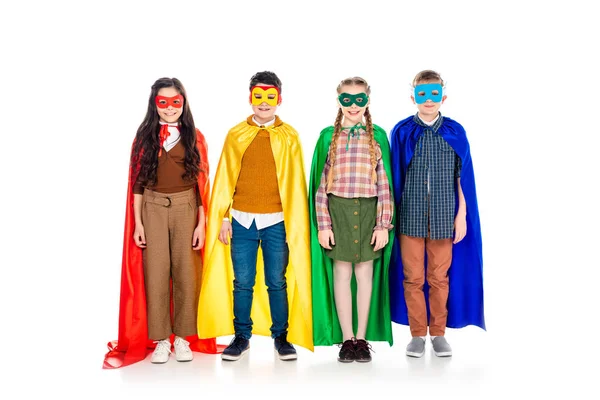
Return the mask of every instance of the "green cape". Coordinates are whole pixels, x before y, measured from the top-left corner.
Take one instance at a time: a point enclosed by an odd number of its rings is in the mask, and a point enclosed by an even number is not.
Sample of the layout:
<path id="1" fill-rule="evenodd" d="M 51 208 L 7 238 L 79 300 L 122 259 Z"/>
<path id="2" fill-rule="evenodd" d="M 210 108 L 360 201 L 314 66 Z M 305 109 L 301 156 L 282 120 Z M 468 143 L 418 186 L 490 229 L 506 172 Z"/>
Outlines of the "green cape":
<path id="1" fill-rule="evenodd" d="M 333 286 L 333 262 L 324 252 L 318 241 L 318 227 L 315 209 L 315 198 L 324 166 L 326 161 L 334 129 L 332 125 L 321 132 L 314 152 L 311 168 L 309 190 L 309 205 L 311 244 L 313 314 L 313 337 L 315 346 L 326 346 L 342 342 L 343 337 L 335 306 Z M 388 280 L 388 270 L 394 236 L 393 228 L 389 233 L 389 241 L 383 252 L 383 256 L 378 259 L 374 260 L 373 287 L 370 310 L 366 334 L 366 339 L 370 341 L 386 341 L 392 346 L 393 340 L 390 313 L 390 304 Z M 390 158 L 390 148 L 387 136 L 383 129 L 374 124 L 374 135 L 381 148 L 383 162 L 390 186 L 392 182 Z M 356 280 L 353 275 L 351 286 L 353 298 L 353 327 L 357 330 L 356 293 Z M 389 191 L 393 194 L 391 186 Z"/>

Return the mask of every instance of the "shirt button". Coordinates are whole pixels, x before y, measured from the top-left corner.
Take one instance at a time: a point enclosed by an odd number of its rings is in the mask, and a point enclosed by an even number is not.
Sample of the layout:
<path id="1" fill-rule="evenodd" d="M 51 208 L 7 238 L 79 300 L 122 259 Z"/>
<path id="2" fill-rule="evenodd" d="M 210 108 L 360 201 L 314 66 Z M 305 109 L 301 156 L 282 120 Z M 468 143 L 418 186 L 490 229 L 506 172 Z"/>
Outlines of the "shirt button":
<path id="1" fill-rule="evenodd" d="M 358 229 L 358 225 L 354 225 L 354 228 L 355 230 Z"/>
<path id="2" fill-rule="evenodd" d="M 355 254 L 355 258 L 358 258 L 359 256 L 359 254 Z"/>
<path id="3" fill-rule="evenodd" d="M 424 184 L 427 185 L 427 181 L 424 181 Z"/>
<path id="4" fill-rule="evenodd" d="M 357 244 L 358 242 L 358 240 L 354 240 L 354 243 Z"/>
<path id="5" fill-rule="evenodd" d="M 358 215 L 358 211 L 355 211 L 354 214 L 355 216 Z"/>
<path id="6" fill-rule="evenodd" d="M 354 204 L 358 204 L 358 200 L 354 200 Z"/>

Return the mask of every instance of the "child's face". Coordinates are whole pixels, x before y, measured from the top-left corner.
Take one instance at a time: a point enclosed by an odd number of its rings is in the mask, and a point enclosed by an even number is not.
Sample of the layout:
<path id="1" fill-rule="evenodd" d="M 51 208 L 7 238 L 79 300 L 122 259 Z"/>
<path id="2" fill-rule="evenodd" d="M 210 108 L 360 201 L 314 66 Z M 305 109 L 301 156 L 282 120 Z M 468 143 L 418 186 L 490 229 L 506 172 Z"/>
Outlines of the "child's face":
<path id="1" fill-rule="evenodd" d="M 168 88 L 163 88 L 158 91 L 156 100 L 156 109 L 161 122 L 168 123 L 173 123 L 177 122 L 181 115 L 183 110 L 184 100 L 178 91 L 173 86 Z"/>
<path id="2" fill-rule="evenodd" d="M 261 83 L 257 83 L 254 88 L 256 89 L 251 92 L 250 102 L 255 118 L 258 122 L 265 123 L 270 121 L 274 118 L 277 108 L 281 101 L 279 91 L 274 86 Z M 260 86 L 263 88 L 255 88 Z"/>
<path id="3" fill-rule="evenodd" d="M 419 114 L 422 116 L 435 117 L 438 113 L 441 106 L 447 97 L 444 94 L 441 98 L 441 101 L 435 102 L 429 99 L 424 102 L 420 104 L 415 101 L 414 95 L 410 95 L 413 102 L 417 106 Z M 434 84 L 441 84 L 440 80 L 429 80 L 425 81 L 418 81 L 415 85 Z M 433 95 L 440 94 L 438 93 L 433 93 Z M 427 93 L 430 95 L 432 93 Z"/>
<path id="4" fill-rule="evenodd" d="M 366 94 L 366 87 L 362 85 L 342 85 L 338 99 L 338 105 L 341 109 L 343 113 L 344 119 L 343 125 L 347 126 L 362 123 L 365 111 L 370 102 L 370 100 Z M 359 94 L 363 94 L 363 96 L 354 96 Z M 365 95 L 367 100 L 365 102 Z M 346 104 L 350 102 L 350 105 Z"/>

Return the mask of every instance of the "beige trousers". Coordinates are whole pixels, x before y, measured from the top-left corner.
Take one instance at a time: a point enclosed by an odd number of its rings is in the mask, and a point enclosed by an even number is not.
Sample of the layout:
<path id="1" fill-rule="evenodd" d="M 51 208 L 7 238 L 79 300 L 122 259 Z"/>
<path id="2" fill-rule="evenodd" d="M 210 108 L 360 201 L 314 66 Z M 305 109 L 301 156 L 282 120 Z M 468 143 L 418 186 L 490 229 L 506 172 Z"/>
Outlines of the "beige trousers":
<path id="1" fill-rule="evenodd" d="M 146 189 L 143 194 L 142 211 L 142 222 L 144 226 L 147 247 L 143 251 L 143 255 L 149 338 L 154 341 L 168 338 L 173 333 L 181 337 L 197 334 L 197 309 L 199 294 L 202 262 L 200 252 L 192 249 L 193 233 L 198 221 L 198 211 L 195 188 L 181 192 L 165 194 Z"/>

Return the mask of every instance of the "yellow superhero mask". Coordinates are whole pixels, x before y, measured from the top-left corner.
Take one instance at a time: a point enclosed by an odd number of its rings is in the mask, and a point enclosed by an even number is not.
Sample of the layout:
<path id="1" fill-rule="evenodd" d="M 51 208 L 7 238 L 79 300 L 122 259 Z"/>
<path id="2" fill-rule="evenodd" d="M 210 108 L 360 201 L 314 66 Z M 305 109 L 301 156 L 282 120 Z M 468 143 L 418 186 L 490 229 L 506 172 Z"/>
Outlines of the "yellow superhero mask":
<path id="1" fill-rule="evenodd" d="M 277 87 L 273 86 L 252 86 L 250 96 L 250 101 L 254 106 L 258 106 L 265 102 L 269 105 L 274 107 L 279 105 L 281 102 L 281 96 Z"/>

